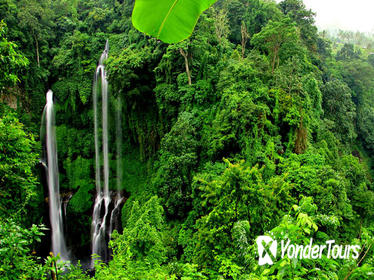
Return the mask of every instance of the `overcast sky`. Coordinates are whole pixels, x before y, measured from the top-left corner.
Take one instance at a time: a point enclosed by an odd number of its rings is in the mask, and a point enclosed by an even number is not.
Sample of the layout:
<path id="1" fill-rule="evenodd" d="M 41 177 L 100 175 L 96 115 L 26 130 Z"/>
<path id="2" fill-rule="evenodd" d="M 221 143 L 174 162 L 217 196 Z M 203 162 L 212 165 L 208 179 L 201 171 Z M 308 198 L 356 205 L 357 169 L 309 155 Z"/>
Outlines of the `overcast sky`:
<path id="1" fill-rule="evenodd" d="M 317 13 L 316 18 L 316 24 L 320 29 L 334 28 L 354 31 L 369 32 L 374 32 L 374 0 L 304 0 L 305 6 Z M 280 0 L 276 1 L 280 3 Z"/>

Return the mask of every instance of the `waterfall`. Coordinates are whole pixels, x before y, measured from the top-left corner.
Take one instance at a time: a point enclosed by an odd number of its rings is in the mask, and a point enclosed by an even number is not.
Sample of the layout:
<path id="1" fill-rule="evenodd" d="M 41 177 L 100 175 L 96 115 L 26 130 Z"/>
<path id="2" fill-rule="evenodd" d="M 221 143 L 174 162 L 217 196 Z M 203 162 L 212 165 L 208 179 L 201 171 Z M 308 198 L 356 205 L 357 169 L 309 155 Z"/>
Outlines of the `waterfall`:
<path id="1" fill-rule="evenodd" d="M 74 193 L 70 192 L 63 197 L 62 196 L 61 202 L 62 206 L 63 220 L 62 218 L 63 224 L 65 225 L 64 229 L 66 233 L 67 231 L 66 227 L 67 211 L 67 207 Z"/>
<path id="2" fill-rule="evenodd" d="M 114 202 L 114 207 L 111 214 L 110 220 L 110 224 L 109 233 L 111 234 L 114 228 L 118 230 L 118 225 L 115 224 L 118 220 L 120 208 L 123 199 L 121 195 L 122 179 L 122 159 L 121 155 L 122 147 L 122 124 L 121 113 L 122 103 L 120 95 L 117 100 L 116 121 L 116 177 L 117 175 L 116 182 L 116 194 Z"/>
<path id="3" fill-rule="evenodd" d="M 57 150 L 56 139 L 53 97 L 53 93 L 50 89 L 47 93 L 46 98 L 47 102 L 44 108 L 42 120 L 42 134 L 41 139 L 45 139 L 47 156 L 46 160 L 41 160 L 46 170 L 48 187 L 49 189 L 49 205 L 50 221 L 52 233 L 52 251 L 55 257 L 59 254 L 62 261 L 68 261 L 69 259 L 65 243 L 63 229 L 63 225 L 59 187 L 59 178 L 58 167 Z"/>
<path id="4" fill-rule="evenodd" d="M 108 260 L 107 239 L 107 218 L 109 210 L 109 206 L 111 201 L 109 190 L 109 159 L 108 136 L 108 86 L 105 68 L 103 64 L 108 56 L 109 46 L 107 40 L 105 48 L 102 54 L 97 68 L 95 74 L 93 88 L 94 121 L 95 146 L 96 184 L 96 196 L 93 213 L 91 230 L 92 232 L 92 255 L 93 255 L 91 267 L 93 267 L 96 256 L 100 257 L 104 260 Z M 101 83 L 102 115 L 101 119 L 102 131 L 102 146 L 103 168 L 101 166 L 101 161 L 99 135 L 98 102 L 98 92 L 100 83 Z M 103 187 L 101 180 L 101 171 L 103 174 Z"/>
<path id="5" fill-rule="evenodd" d="M 95 259 L 99 258 L 104 261 L 109 260 L 109 256 L 108 243 L 113 229 L 118 229 L 118 218 L 120 215 L 120 209 L 123 199 L 121 195 L 122 175 L 122 156 L 121 158 L 122 142 L 121 113 L 121 99 L 119 97 L 116 103 L 117 106 L 115 119 L 116 123 L 116 172 L 117 179 L 116 184 L 117 189 L 114 197 L 109 190 L 109 154 L 108 131 L 108 108 L 109 104 L 108 85 L 104 63 L 108 57 L 109 45 L 107 41 L 103 52 L 101 56 L 95 73 L 93 85 L 93 97 L 94 117 L 95 163 L 96 197 L 93 211 L 91 231 L 92 237 L 92 255 L 91 268 L 94 268 L 94 263 Z M 99 130 L 100 126 L 99 113 L 99 106 L 98 101 L 101 93 L 101 134 Z"/>

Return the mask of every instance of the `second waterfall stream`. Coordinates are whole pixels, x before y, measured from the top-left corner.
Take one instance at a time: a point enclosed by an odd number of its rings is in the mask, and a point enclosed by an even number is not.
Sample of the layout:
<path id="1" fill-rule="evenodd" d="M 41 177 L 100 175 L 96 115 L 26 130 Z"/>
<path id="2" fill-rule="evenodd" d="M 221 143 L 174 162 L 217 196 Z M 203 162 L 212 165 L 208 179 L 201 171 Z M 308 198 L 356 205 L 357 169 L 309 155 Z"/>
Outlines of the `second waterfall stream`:
<path id="1" fill-rule="evenodd" d="M 117 110 L 116 125 L 117 143 L 116 147 L 117 151 L 117 190 L 112 200 L 111 193 L 109 184 L 110 180 L 109 156 L 108 123 L 108 110 L 109 104 L 108 85 L 104 63 L 108 57 L 109 45 L 107 41 L 103 52 L 101 56 L 95 73 L 93 87 L 94 132 L 95 142 L 95 169 L 96 197 L 93 211 L 91 231 L 92 237 L 92 255 L 91 268 L 93 268 L 95 260 L 99 258 L 103 261 L 107 261 L 109 258 L 108 244 L 113 227 L 114 222 L 113 220 L 119 210 L 122 199 L 120 191 L 122 168 L 121 163 L 121 140 L 122 132 L 121 134 L 120 111 L 120 101 Z M 101 94 L 101 117 L 100 119 L 99 100 Z"/>

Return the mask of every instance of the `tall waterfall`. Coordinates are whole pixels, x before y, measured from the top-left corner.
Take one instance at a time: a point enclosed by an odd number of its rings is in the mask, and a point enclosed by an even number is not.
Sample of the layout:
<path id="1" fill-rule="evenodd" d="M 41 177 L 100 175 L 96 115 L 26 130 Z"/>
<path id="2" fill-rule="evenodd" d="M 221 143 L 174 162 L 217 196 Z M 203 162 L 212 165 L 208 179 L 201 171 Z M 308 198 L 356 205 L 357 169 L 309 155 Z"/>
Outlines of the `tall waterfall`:
<path id="1" fill-rule="evenodd" d="M 119 177 L 121 165 L 120 152 L 117 151 L 117 192 L 111 205 L 111 194 L 109 190 L 109 158 L 108 135 L 108 107 L 109 103 L 108 88 L 104 63 L 108 56 L 109 46 L 107 40 L 104 52 L 102 54 L 97 68 L 95 73 L 93 89 L 94 121 L 95 146 L 96 180 L 96 196 L 93 213 L 92 224 L 92 257 L 91 267 L 94 267 L 94 261 L 98 255 L 103 261 L 108 260 L 108 242 L 117 216 L 122 200 L 120 193 L 120 188 L 121 180 Z M 116 114 L 117 130 L 117 150 L 121 150 L 121 133 L 119 133 L 121 127 L 119 122 L 120 118 L 120 112 Z M 101 136 L 99 130 L 99 120 L 98 103 L 99 93 L 101 93 Z M 102 144 L 102 150 L 99 148 Z"/>
<path id="2" fill-rule="evenodd" d="M 109 233 L 111 234 L 114 229 L 118 229 L 118 225 L 116 225 L 118 218 L 121 204 L 123 200 L 121 195 L 122 177 L 122 159 L 121 155 L 122 147 L 122 126 L 121 112 L 122 104 L 121 97 L 118 97 L 117 101 L 116 116 L 116 170 L 117 174 L 116 183 L 117 190 L 116 191 L 116 195 L 114 201 L 114 207 L 111 214 L 110 220 L 110 224 Z"/>
<path id="3" fill-rule="evenodd" d="M 49 193 L 49 203 L 50 221 L 52 233 L 52 251 L 55 256 L 60 255 L 61 260 L 65 261 L 69 260 L 68 254 L 65 243 L 63 229 L 61 202 L 59 190 L 59 177 L 58 168 L 57 149 L 56 140 L 55 123 L 53 97 L 53 93 L 50 89 L 47 93 L 46 98 L 47 102 L 44 108 L 42 122 L 42 135 L 41 137 L 43 140 L 45 135 L 46 150 L 47 154 L 46 161 L 42 162 L 46 170 Z"/>

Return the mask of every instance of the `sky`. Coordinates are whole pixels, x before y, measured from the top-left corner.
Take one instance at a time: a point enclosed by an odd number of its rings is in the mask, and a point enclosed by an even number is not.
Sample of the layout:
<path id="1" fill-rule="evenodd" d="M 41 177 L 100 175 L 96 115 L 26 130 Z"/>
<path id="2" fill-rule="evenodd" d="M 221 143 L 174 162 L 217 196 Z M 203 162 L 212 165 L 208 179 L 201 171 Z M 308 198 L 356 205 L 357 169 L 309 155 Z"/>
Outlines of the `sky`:
<path id="1" fill-rule="evenodd" d="M 339 29 L 374 33 L 374 0 L 304 0 L 305 6 L 317 13 L 316 18 L 316 25 L 321 29 Z M 276 1 L 280 3 L 280 0 Z"/>

